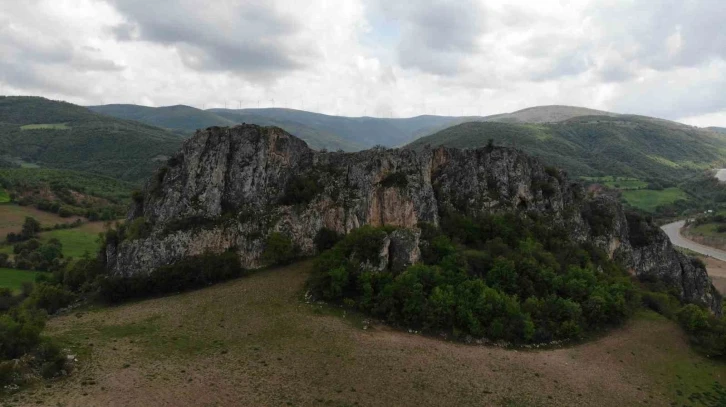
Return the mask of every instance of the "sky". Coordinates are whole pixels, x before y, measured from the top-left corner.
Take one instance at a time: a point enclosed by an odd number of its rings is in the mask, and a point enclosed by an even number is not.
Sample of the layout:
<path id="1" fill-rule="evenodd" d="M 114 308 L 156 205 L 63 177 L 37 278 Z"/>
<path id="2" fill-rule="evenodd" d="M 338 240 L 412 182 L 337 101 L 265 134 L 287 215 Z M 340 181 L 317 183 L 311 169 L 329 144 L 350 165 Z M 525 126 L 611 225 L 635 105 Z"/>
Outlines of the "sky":
<path id="1" fill-rule="evenodd" d="M 451 115 L 490 115 L 540 105 L 561 104 L 660 117 L 699 126 L 726 126 L 726 7 L 721 0 L 540 0 L 536 1 L 470 0 L 425 0 L 401 2 L 386 0 L 22 0 L 0 0 L 0 95 L 37 95 L 84 105 L 130 103 L 157 106 L 184 104 L 200 108 L 283 107 L 347 116 L 406 117 L 424 114 Z"/>

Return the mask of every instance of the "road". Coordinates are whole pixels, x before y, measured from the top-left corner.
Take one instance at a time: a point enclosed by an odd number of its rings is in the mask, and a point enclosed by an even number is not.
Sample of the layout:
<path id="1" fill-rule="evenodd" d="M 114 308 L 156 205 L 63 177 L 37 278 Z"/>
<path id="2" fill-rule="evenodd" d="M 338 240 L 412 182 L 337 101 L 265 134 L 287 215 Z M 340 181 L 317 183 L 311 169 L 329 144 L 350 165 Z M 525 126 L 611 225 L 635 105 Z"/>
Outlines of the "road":
<path id="1" fill-rule="evenodd" d="M 662 226 L 662 228 L 668 236 L 674 245 L 685 248 L 704 255 L 709 256 L 722 261 L 726 261 L 726 251 L 721 250 L 703 245 L 690 240 L 681 235 L 680 230 L 684 225 L 686 221 L 682 220 Z"/>

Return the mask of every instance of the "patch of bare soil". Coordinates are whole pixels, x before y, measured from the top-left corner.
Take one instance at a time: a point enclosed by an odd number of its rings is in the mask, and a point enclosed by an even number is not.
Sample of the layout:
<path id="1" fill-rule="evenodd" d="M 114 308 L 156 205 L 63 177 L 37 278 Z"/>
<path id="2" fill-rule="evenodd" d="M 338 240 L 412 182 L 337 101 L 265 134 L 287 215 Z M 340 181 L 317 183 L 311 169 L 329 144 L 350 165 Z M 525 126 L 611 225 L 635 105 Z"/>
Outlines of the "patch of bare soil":
<path id="1" fill-rule="evenodd" d="M 699 256 L 703 261 L 706 265 L 707 271 L 712 280 L 713 284 L 720 293 L 726 295 L 726 262 L 715 259 L 711 257 Z"/>
<path id="2" fill-rule="evenodd" d="M 686 387 L 675 385 L 678 363 L 704 363 L 702 358 L 692 353 L 676 325 L 653 314 L 643 314 L 600 339 L 572 347 L 551 350 L 525 351 L 454 343 L 374 325 L 362 330 L 362 317 L 325 306 L 304 303 L 300 300 L 311 263 L 307 262 L 273 270 L 263 271 L 243 279 L 189 293 L 59 317 L 50 320 L 48 334 L 64 341 L 79 358 L 79 369 L 65 379 L 8 397 L 9 405 L 93 406 L 445 406 L 598 406 L 667 405 L 676 398 L 676 390 L 689 394 Z"/>

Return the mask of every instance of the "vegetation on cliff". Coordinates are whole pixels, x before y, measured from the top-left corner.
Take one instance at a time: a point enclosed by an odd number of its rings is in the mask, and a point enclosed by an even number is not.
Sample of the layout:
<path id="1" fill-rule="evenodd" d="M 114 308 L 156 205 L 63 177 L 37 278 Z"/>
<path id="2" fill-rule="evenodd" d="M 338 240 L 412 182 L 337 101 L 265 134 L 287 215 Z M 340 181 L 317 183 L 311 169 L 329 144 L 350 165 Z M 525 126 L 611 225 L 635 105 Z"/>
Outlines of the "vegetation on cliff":
<path id="1" fill-rule="evenodd" d="M 592 247 L 574 243 L 565 229 L 542 217 L 525 217 L 512 213 L 471 218 L 449 213 L 442 220 L 440 229 L 423 224 L 423 264 L 414 265 L 401 272 L 375 269 L 382 240 L 386 235 L 385 230 L 367 227 L 355 230 L 317 260 L 309 286 L 314 295 L 324 299 L 354 305 L 360 310 L 398 325 L 434 333 L 445 332 L 459 338 L 467 336 L 519 343 L 540 343 L 563 339 L 570 339 L 620 323 L 633 312 L 638 303 L 637 291 L 624 269 L 606 259 L 605 254 Z"/>

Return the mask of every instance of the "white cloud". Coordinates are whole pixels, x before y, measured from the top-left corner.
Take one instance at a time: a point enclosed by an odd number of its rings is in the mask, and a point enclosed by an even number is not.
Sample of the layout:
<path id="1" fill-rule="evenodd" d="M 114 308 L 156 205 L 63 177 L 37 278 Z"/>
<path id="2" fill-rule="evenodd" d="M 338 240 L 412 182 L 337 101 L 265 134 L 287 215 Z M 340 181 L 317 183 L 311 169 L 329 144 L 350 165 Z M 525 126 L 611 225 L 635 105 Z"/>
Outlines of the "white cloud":
<path id="1" fill-rule="evenodd" d="M 37 94 L 82 104 L 137 103 L 154 105 L 187 104 L 200 107 L 233 106 L 282 106 L 344 115 L 491 114 L 542 104 L 568 104 L 679 119 L 695 124 L 717 124 L 726 109 L 726 82 L 721 78 L 726 58 L 726 32 L 720 28 L 726 13 L 719 0 L 665 0 L 657 2 L 544 0 L 540 1 L 428 0 L 405 4 L 378 0 L 305 1 L 281 0 L 230 0 L 226 2 L 113 0 L 0 0 L 0 93 Z"/>

